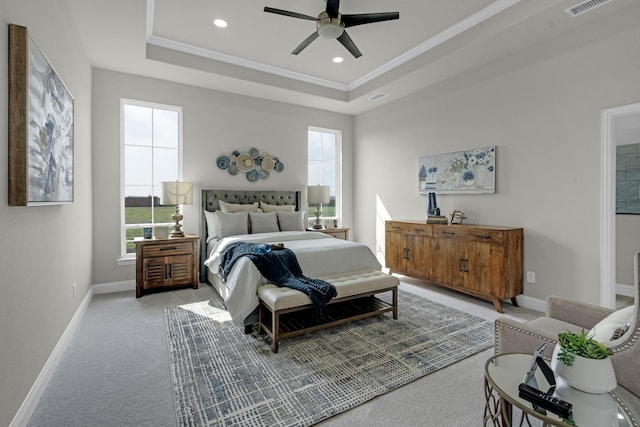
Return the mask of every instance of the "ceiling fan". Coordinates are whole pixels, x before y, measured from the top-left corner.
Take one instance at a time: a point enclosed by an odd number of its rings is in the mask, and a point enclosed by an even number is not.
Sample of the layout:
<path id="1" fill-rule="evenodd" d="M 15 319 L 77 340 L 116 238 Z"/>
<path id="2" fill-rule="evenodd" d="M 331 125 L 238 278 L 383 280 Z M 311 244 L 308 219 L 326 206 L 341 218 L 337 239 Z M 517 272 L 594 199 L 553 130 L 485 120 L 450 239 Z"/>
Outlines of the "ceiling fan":
<path id="1" fill-rule="evenodd" d="M 368 13 L 362 14 L 353 14 L 343 15 L 339 13 L 340 0 L 326 0 L 326 10 L 322 12 L 316 17 L 279 9 L 268 7 L 263 8 L 265 12 L 277 14 L 306 20 L 315 21 L 317 30 L 308 37 L 292 51 L 292 54 L 297 55 L 319 36 L 330 39 L 336 39 L 356 58 L 362 56 L 362 54 L 345 30 L 346 28 L 358 25 L 373 23 L 382 21 L 399 19 L 399 12 Z"/>

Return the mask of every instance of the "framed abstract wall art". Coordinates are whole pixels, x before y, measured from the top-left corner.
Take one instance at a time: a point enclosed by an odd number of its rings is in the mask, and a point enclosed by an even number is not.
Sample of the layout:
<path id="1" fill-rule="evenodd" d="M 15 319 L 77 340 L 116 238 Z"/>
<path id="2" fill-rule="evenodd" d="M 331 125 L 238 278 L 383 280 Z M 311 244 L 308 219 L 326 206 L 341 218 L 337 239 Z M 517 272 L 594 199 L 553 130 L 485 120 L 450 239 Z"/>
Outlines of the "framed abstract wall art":
<path id="1" fill-rule="evenodd" d="M 496 153 L 496 146 L 491 146 L 483 148 L 419 157 L 418 162 L 418 192 L 422 194 L 430 193 L 453 194 L 495 193 Z"/>
<path id="2" fill-rule="evenodd" d="M 14 206 L 47 205 L 73 203 L 74 197 L 74 100 L 71 94 L 34 40 L 26 27 L 10 24 L 9 29 L 9 205 Z"/>

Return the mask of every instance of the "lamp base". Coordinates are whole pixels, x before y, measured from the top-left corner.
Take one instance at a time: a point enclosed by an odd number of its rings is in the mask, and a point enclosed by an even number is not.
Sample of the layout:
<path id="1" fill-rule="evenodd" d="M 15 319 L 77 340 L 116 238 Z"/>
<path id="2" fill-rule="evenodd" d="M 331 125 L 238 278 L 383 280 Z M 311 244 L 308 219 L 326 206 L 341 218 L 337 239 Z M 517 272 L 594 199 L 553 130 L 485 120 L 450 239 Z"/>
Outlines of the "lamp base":
<path id="1" fill-rule="evenodd" d="M 316 217 L 314 223 L 312 227 L 314 230 L 318 230 L 325 229 L 325 228 L 323 224 L 321 214 L 322 216 L 322 204 L 320 203 L 317 210 L 315 211 L 315 215 Z"/>
<path id="2" fill-rule="evenodd" d="M 170 217 L 175 221 L 174 230 L 170 235 L 171 238 L 180 238 L 184 237 L 184 232 L 182 231 L 180 222 L 183 218 L 183 216 L 180 212 L 180 210 L 179 206 L 176 206 L 176 210 L 175 213 Z"/>

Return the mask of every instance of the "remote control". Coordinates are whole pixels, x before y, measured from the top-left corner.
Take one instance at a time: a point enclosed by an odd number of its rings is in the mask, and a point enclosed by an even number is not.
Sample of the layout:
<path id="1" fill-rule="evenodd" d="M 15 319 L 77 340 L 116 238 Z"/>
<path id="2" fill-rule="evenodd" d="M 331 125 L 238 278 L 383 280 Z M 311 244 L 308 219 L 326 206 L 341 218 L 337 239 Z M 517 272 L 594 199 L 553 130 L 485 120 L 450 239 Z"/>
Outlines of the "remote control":
<path id="1" fill-rule="evenodd" d="M 570 418 L 572 414 L 572 404 L 556 397 L 550 394 L 534 388 L 526 384 L 522 383 L 519 386 L 519 397 L 529 401 L 536 405 L 562 417 L 566 419 Z"/>

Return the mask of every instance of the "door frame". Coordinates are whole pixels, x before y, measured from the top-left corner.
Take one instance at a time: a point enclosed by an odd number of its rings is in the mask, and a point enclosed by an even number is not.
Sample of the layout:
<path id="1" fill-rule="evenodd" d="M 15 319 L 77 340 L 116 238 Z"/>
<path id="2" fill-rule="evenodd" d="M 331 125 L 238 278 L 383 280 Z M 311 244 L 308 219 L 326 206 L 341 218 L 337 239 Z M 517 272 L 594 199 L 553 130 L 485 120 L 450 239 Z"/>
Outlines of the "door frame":
<path id="1" fill-rule="evenodd" d="M 616 175 L 616 154 L 615 121 L 617 117 L 640 113 L 640 102 L 623 106 L 601 110 L 601 127 L 602 131 L 601 140 L 602 177 L 601 182 L 601 215 L 600 238 L 601 247 L 600 251 L 601 261 L 601 305 L 605 307 L 616 308 Z"/>

